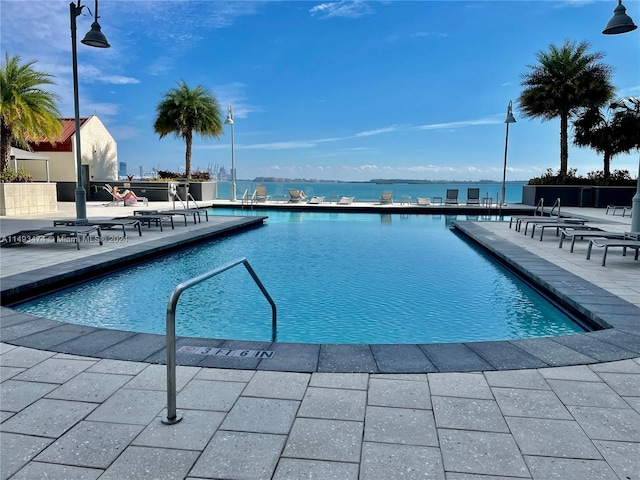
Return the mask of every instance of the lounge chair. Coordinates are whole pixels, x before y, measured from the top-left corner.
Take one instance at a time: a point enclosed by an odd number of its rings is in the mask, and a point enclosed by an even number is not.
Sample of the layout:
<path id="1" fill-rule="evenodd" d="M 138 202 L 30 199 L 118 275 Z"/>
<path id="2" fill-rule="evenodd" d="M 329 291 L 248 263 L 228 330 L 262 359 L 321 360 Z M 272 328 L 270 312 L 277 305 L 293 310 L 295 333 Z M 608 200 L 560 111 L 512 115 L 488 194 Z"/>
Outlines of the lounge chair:
<path id="1" fill-rule="evenodd" d="M 446 205 L 454 205 L 452 204 L 458 205 L 458 189 L 447 189 L 446 193 L 445 204 Z"/>
<path id="2" fill-rule="evenodd" d="M 467 200 L 466 204 L 469 205 L 480 205 L 480 189 L 478 188 L 468 188 L 467 191 Z"/>
<path id="3" fill-rule="evenodd" d="M 610 247 L 623 247 L 623 256 L 626 256 L 626 251 L 628 248 L 635 249 L 635 253 L 634 260 L 638 260 L 640 249 L 640 241 L 636 240 L 602 239 L 595 238 L 590 240 L 586 258 L 590 259 L 592 248 L 594 247 L 604 248 L 602 260 L 602 266 L 605 266 L 607 254 Z"/>
<path id="4" fill-rule="evenodd" d="M 256 185 L 256 187 L 254 193 L 254 197 L 256 202 L 264 202 L 268 201 L 270 197 L 266 192 L 266 186 L 264 185 Z"/>
<path id="5" fill-rule="evenodd" d="M 308 203 L 311 204 L 322 204 L 324 201 L 324 197 L 322 196 L 313 196 L 309 199 Z"/>
<path id="6" fill-rule="evenodd" d="M 100 245 L 103 245 L 101 231 L 99 226 L 76 225 L 68 226 L 55 226 L 47 228 L 46 227 L 37 229 L 23 230 L 14 234 L 3 237 L 1 241 L 3 245 L 18 243 L 22 244 L 33 239 L 50 237 L 54 238 L 54 242 L 57 243 L 59 238 L 70 238 L 74 239 L 78 250 L 80 249 L 79 237 L 84 236 L 88 241 L 92 234 L 96 234 Z"/>
<path id="7" fill-rule="evenodd" d="M 617 209 L 622 209 L 623 213 L 623 217 L 624 216 L 627 209 L 631 209 L 631 207 L 629 206 L 612 205 L 608 205 L 606 208 L 605 214 L 608 214 L 611 209 L 613 215 L 615 216 Z"/>
<path id="8" fill-rule="evenodd" d="M 562 231 L 560 235 L 559 248 L 562 248 L 565 239 L 571 239 L 570 253 L 573 253 L 576 239 L 592 238 L 615 239 L 625 239 L 625 233 L 596 230 L 578 230 L 571 228 L 567 228 Z"/>
<path id="9" fill-rule="evenodd" d="M 290 195 L 289 202 L 292 203 L 299 203 L 306 199 L 306 196 L 302 190 L 294 189 L 288 189 L 289 197 Z"/>
<path id="10" fill-rule="evenodd" d="M 382 193 L 380 197 L 380 203 L 383 204 L 393 204 L 393 196 L 392 192 L 388 191 Z"/>
<path id="11" fill-rule="evenodd" d="M 417 205 L 422 206 L 426 206 L 431 205 L 431 201 L 429 197 L 418 197 L 417 200 Z"/>
<path id="12" fill-rule="evenodd" d="M 349 205 L 354 201 L 355 197 L 341 197 L 339 201 L 335 204 L 340 205 Z"/>

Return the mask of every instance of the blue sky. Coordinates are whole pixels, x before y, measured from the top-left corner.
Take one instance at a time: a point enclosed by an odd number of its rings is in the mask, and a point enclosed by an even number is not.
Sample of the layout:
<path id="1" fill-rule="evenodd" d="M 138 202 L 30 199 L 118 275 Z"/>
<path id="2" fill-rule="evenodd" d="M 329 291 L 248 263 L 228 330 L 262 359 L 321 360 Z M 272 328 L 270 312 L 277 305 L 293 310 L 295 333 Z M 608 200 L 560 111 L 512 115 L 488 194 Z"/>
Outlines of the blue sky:
<path id="1" fill-rule="evenodd" d="M 112 48 L 96 49 L 78 43 L 80 115 L 97 114 L 118 143 L 118 159 L 127 163 L 129 173 L 150 172 L 152 168 L 177 171 L 184 166 L 184 142 L 169 136 L 160 140 L 153 130 L 157 102 L 180 80 L 212 90 L 224 109 L 232 102 L 235 118 L 235 158 L 238 180 L 264 176 L 349 180 L 392 178 L 447 180 L 502 179 L 506 131 L 504 122 L 508 102 L 513 99 L 516 122 L 509 127 L 508 180 L 524 180 L 559 166 L 559 121 L 528 120 L 519 115 L 516 101 L 521 91 L 521 77 L 536 60 L 536 53 L 564 40 L 587 41 L 613 67 L 618 96 L 640 96 L 640 29 L 623 35 L 605 36 L 600 33 L 612 15 L 617 1 L 336 1 L 153 1 L 99 0 L 100 25 Z M 69 0 L 0 0 L 2 53 L 19 54 L 23 61 L 37 60 L 36 68 L 55 74 L 57 85 L 51 89 L 61 96 L 60 112 L 73 117 Z M 194 138 L 193 170 L 216 165 L 231 168 L 230 129 L 218 140 Z M 595 151 L 569 146 L 569 165 L 583 173 L 602 168 L 602 159 Z M 614 157 L 612 169 L 628 169 L 635 178 L 638 170 L 638 154 Z M 640 0 L 624 0 L 629 15 L 640 25 Z M 87 14 L 78 18 L 78 39 L 88 31 L 93 19 Z M 82 1 L 93 10 L 95 1 Z"/>

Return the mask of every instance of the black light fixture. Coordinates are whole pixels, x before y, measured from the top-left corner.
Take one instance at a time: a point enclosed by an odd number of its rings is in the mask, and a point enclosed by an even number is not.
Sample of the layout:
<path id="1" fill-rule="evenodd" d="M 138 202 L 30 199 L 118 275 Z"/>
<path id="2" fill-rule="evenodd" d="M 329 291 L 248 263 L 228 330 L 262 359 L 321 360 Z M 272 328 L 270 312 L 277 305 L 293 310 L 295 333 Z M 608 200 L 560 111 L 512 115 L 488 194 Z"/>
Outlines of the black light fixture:
<path id="1" fill-rule="evenodd" d="M 630 17 L 626 13 L 626 8 L 622 4 L 622 0 L 619 0 L 618 5 L 614 10 L 614 16 L 609 21 L 602 33 L 607 35 L 612 34 L 620 34 L 632 31 L 638 28 Z"/>

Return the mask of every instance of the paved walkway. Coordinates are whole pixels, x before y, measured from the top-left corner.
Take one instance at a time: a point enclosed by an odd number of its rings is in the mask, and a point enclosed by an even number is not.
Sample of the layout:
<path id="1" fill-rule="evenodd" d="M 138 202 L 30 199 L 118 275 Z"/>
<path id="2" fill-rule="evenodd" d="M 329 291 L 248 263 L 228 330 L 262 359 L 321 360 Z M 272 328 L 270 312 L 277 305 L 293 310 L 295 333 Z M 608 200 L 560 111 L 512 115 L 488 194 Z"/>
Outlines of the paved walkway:
<path id="1" fill-rule="evenodd" d="M 491 480 L 512 478 L 586 480 L 590 479 L 640 479 L 640 354 L 625 360 L 552 368 L 454 373 L 393 374 L 280 372 L 179 366 L 177 370 L 177 406 L 184 419 L 176 425 L 163 425 L 159 419 L 166 413 L 166 366 L 149 363 L 75 356 L 1 343 L 0 348 L 0 479 L 308 479 L 402 479 Z M 490 224 L 493 233 L 548 260 L 635 304 L 640 286 L 638 266 L 632 259 L 613 254 L 603 268 L 597 258 L 586 261 L 582 243 L 573 254 L 560 248 L 551 234 L 542 243 L 497 223 Z M 611 228 L 627 229 L 626 221 L 582 208 L 580 212 L 599 219 Z M 83 245 L 79 255 L 92 255 L 98 248 Z M 1 221 L 4 235 L 9 222 Z"/>

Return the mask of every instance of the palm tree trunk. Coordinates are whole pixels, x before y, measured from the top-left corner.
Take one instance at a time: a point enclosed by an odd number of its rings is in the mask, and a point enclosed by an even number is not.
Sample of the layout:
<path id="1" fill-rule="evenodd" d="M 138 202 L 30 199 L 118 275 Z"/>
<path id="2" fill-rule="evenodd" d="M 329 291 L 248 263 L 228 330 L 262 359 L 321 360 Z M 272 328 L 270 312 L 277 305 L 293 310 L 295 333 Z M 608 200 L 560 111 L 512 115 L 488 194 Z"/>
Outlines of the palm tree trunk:
<path id="1" fill-rule="evenodd" d="M 10 155 L 11 143 L 10 145 L 11 137 L 10 128 L 6 128 L 3 121 L 0 143 L 0 172 L 8 168 L 9 168 Z"/>
<path id="2" fill-rule="evenodd" d="M 185 168 L 185 177 L 190 179 L 191 175 L 191 170 L 192 148 L 192 141 L 193 137 L 192 132 L 187 132 L 185 137 L 186 145 Z"/>
<path id="3" fill-rule="evenodd" d="M 568 169 L 568 123 L 569 117 L 568 113 L 563 112 L 560 119 L 561 120 L 560 139 L 560 176 L 563 180 L 566 177 Z"/>
<path id="4" fill-rule="evenodd" d="M 610 179 L 610 167 L 611 155 L 609 152 L 605 152 L 604 157 L 604 177 L 605 185 L 609 185 Z"/>

